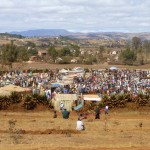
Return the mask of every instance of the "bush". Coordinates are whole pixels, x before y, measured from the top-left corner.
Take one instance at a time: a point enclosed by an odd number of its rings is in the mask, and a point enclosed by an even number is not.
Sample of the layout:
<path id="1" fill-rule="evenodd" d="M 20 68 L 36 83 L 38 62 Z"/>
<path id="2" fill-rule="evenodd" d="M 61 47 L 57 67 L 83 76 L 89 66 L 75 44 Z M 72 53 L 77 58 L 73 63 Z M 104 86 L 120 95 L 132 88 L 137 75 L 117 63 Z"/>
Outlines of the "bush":
<path id="1" fill-rule="evenodd" d="M 36 100 L 37 105 L 38 104 L 48 105 L 48 101 L 46 95 L 41 95 L 36 94 L 32 95 L 32 100 L 33 98 L 35 102 Z"/>
<path id="2" fill-rule="evenodd" d="M 21 94 L 20 94 L 16 92 L 12 92 L 10 96 L 9 97 L 10 100 L 12 104 L 19 103 L 21 102 Z"/>
<path id="3" fill-rule="evenodd" d="M 23 105 L 25 109 L 30 110 L 34 109 L 36 106 L 37 105 L 35 100 L 33 99 L 31 95 L 26 95 L 24 100 L 24 104 Z"/>
<path id="4" fill-rule="evenodd" d="M 11 104 L 10 100 L 8 96 L 0 96 L 0 110 L 4 110 L 7 109 L 10 104 Z"/>

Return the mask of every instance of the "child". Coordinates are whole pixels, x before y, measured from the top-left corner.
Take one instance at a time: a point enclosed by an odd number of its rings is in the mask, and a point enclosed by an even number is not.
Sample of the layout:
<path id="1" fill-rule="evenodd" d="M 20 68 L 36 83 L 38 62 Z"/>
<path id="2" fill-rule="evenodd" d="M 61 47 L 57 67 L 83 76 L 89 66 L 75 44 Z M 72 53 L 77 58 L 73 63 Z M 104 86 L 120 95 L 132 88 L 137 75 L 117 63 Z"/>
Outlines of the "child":
<path id="1" fill-rule="evenodd" d="M 53 118 L 57 118 L 57 114 L 55 110 L 54 113 Z"/>

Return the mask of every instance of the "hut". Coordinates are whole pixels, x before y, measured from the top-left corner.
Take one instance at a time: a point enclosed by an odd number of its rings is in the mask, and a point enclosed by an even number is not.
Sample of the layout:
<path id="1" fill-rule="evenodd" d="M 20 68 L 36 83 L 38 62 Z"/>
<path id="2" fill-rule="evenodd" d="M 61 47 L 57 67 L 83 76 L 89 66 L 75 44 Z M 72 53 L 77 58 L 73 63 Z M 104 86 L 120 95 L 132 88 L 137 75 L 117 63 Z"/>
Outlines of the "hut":
<path id="1" fill-rule="evenodd" d="M 95 94 L 86 94 L 88 95 L 83 95 L 83 100 L 86 101 L 99 101 L 99 103 L 102 99 L 102 98 Z"/>
<path id="2" fill-rule="evenodd" d="M 56 94 L 54 98 L 52 99 L 52 103 L 54 107 L 54 108 L 56 111 L 60 111 L 60 103 L 63 102 L 64 106 L 68 111 L 72 111 L 72 107 L 74 103 L 75 100 L 77 100 L 77 94 Z"/>

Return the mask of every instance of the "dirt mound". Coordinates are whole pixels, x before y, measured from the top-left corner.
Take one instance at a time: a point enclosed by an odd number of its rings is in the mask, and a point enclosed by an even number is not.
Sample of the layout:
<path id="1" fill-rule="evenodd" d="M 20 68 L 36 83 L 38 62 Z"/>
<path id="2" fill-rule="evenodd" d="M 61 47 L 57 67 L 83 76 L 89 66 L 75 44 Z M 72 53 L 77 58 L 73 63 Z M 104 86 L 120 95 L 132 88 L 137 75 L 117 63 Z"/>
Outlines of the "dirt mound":
<path id="1" fill-rule="evenodd" d="M 19 129 L 21 130 L 17 130 L 17 134 L 29 134 L 33 135 L 46 134 L 80 134 L 81 132 L 76 130 L 68 129 L 47 129 L 43 131 L 38 131 L 40 130 L 35 131 L 29 130 L 25 130 Z M 8 133 L 8 131 L 4 130 L 0 130 L 0 133 Z"/>
<path id="2" fill-rule="evenodd" d="M 67 133 L 74 134 L 80 134 L 80 132 L 75 130 L 67 129 L 47 129 L 43 131 L 25 131 L 24 135 L 25 134 L 35 134 L 33 135 L 40 134 L 69 134 Z"/>
<path id="3" fill-rule="evenodd" d="M 38 104 L 34 110 L 28 110 L 24 109 L 23 104 L 21 103 L 17 103 L 19 104 L 13 104 L 8 107 L 7 110 L 3 110 L 3 111 L 7 111 L 11 112 L 9 111 L 18 112 L 27 112 L 25 111 L 31 112 L 29 111 L 33 112 L 36 112 L 48 110 L 48 107 L 44 105 L 40 104 Z"/>

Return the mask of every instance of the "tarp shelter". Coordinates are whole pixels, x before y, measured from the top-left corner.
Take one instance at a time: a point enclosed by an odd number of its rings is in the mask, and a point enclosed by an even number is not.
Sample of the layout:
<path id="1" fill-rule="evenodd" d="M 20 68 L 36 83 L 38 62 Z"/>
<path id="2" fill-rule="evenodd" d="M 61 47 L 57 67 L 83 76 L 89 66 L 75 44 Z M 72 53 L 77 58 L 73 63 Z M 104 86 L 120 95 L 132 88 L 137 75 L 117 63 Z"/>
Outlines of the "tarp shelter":
<path id="1" fill-rule="evenodd" d="M 56 87 L 63 86 L 63 84 L 61 83 L 51 83 L 51 87 Z"/>
<path id="2" fill-rule="evenodd" d="M 0 94 L 5 95 L 6 94 L 6 95 L 10 95 L 12 91 L 13 92 L 23 93 L 27 93 L 31 92 L 31 89 L 29 88 L 23 88 L 19 86 L 16 86 L 11 84 L 0 88 Z M 4 93 L 5 93 L 5 94 L 4 94 Z"/>
<path id="3" fill-rule="evenodd" d="M 109 68 L 111 69 L 109 70 L 113 70 L 111 71 L 116 70 L 117 70 L 117 67 L 113 66 Z"/>
<path id="4" fill-rule="evenodd" d="M 102 98 L 95 94 L 91 95 L 93 94 L 88 94 L 90 95 L 83 95 L 83 100 L 88 101 L 101 101 L 102 99 Z"/>
<path id="5" fill-rule="evenodd" d="M 54 98 L 52 100 L 53 105 L 55 110 L 58 111 L 60 111 L 60 103 L 63 102 L 64 106 L 68 111 L 72 111 L 72 107 L 75 100 L 77 100 L 77 95 L 75 94 L 56 94 Z"/>
<path id="6" fill-rule="evenodd" d="M 68 73 L 69 71 L 65 69 L 62 69 L 58 72 L 61 73 Z"/>
<path id="7" fill-rule="evenodd" d="M 71 70 L 76 71 L 83 72 L 84 70 L 84 68 L 78 67 L 76 67 Z"/>

